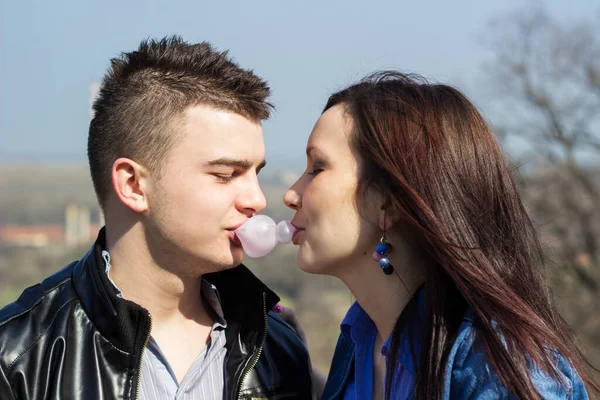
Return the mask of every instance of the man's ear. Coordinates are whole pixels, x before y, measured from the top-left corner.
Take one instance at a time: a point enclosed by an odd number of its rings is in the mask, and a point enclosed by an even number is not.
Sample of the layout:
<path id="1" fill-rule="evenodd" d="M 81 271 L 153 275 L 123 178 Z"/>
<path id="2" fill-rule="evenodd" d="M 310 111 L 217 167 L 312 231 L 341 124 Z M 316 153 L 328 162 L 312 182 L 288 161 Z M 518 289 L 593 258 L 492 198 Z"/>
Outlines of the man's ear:
<path id="1" fill-rule="evenodd" d="M 148 206 L 147 191 L 149 174 L 147 169 L 138 163 L 128 158 L 119 158 L 113 164 L 111 173 L 113 189 L 117 197 L 122 203 L 135 212 L 144 212 L 148 210 Z"/>

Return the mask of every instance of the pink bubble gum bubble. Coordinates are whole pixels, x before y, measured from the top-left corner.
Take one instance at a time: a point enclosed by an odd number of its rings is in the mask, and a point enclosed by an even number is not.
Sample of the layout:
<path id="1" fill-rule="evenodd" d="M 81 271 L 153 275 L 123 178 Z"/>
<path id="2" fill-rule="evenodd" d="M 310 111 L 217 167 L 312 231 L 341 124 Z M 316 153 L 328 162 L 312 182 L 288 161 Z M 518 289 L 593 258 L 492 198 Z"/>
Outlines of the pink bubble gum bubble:
<path id="1" fill-rule="evenodd" d="M 288 221 L 281 221 L 276 225 L 278 242 L 286 244 L 291 242 L 294 233 L 297 229 Z"/>
<path id="2" fill-rule="evenodd" d="M 235 234 L 239 239 L 242 245 L 244 251 L 249 257 L 256 258 L 263 257 L 272 251 L 279 242 L 286 243 L 290 242 L 295 229 L 288 221 L 281 221 L 276 225 L 273 219 L 265 215 L 256 215 L 248 220 L 245 224 L 235 230 Z"/>

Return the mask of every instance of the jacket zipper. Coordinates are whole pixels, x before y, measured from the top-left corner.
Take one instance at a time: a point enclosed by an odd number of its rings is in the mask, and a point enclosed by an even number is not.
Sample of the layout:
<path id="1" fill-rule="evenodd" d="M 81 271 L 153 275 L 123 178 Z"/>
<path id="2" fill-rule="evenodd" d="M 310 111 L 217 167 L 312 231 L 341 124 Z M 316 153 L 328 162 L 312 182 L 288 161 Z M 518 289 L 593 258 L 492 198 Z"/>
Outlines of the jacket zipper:
<path id="1" fill-rule="evenodd" d="M 136 400 L 139 400 L 140 396 L 141 378 L 141 372 L 143 357 L 147 344 L 151 335 L 152 327 L 152 318 L 150 314 L 148 314 L 150 325 L 147 336 L 146 336 L 143 347 L 142 348 L 141 356 L 140 356 L 137 368 L 137 381 Z"/>
<path id="2" fill-rule="evenodd" d="M 266 294 L 267 293 L 263 292 L 263 307 L 264 327 L 263 332 L 258 350 L 255 354 L 255 356 L 248 368 L 243 371 L 241 380 L 237 389 L 237 396 L 238 400 L 241 399 L 240 394 L 244 381 L 248 374 L 256 365 L 262 353 L 262 351 L 267 334 L 267 321 L 266 298 Z"/>

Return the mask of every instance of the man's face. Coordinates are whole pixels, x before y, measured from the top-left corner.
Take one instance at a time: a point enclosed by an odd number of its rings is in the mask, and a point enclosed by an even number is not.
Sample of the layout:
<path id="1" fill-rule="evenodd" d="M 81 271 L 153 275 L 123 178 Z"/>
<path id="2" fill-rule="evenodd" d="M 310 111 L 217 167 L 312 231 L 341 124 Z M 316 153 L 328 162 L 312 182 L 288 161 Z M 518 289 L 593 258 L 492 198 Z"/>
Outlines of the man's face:
<path id="1" fill-rule="evenodd" d="M 243 257 L 242 248 L 232 232 L 250 217 L 264 209 L 266 201 L 258 183 L 257 174 L 264 165 L 265 151 L 261 125 L 235 113 L 219 110 L 206 106 L 194 106 L 185 111 L 183 119 L 183 136 L 170 151 L 159 180 L 153 179 L 148 195 L 149 219 L 145 225 L 148 243 L 155 259 L 160 258 L 161 263 L 171 264 L 170 268 L 179 269 L 184 268 L 192 275 L 215 271 L 240 264 Z"/>

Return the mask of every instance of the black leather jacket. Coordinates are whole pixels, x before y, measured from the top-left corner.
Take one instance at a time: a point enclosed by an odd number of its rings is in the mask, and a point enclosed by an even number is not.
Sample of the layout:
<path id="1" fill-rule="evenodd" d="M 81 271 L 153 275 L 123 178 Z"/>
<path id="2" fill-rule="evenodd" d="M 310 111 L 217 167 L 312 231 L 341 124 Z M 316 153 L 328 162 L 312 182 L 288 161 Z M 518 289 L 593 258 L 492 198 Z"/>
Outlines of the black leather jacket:
<path id="1" fill-rule="evenodd" d="M 81 260 L 70 265 L 36 285 L 26 289 L 17 301 L 0 310 L 0 400 L 49 399 L 136 399 L 138 395 L 141 359 L 152 326 L 148 311 L 132 302 L 118 298 L 102 267 L 101 251 L 106 245 L 102 230 L 97 242 Z M 204 276 L 219 289 L 223 311 L 228 324 L 226 331 L 225 390 L 224 399 L 311 399 L 310 369 L 307 350 L 294 330 L 270 310 L 280 299 L 243 265 L 233 269 Z"/>

